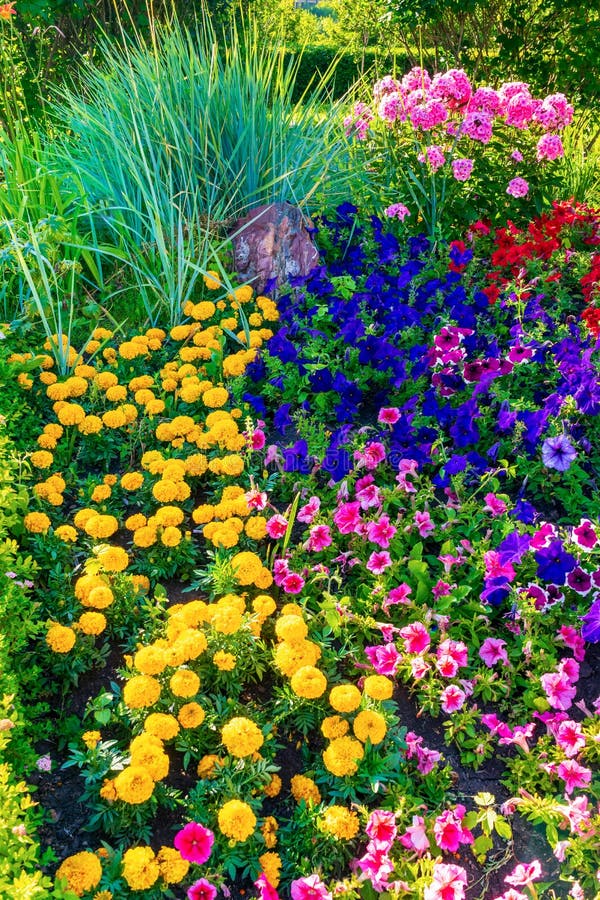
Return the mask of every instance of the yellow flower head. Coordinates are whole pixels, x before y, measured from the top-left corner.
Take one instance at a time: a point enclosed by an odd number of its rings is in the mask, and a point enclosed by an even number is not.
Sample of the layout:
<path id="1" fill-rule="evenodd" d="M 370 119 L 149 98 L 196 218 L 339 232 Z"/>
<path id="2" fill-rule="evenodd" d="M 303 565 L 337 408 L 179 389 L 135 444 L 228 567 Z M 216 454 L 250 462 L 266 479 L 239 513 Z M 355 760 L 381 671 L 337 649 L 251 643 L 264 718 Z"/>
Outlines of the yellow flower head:
<path id="1" fill-rule="evenodd" d="M 327 687 L 327 680 L 323 673 L 314 666 L 309 665 L 302 667 L 296 671 L 292 677 L 290 682 L 292 689 L 296 695 L 308 699 L 315 699 L 321 696 L 325 691 Z"/>
<path id="2" fill-rule="evenodd" d="M 321 802 L 321 794 L 315 782 L 309 777 L 301 775 L 294 775 L 291 779 L 290 785 L 292 794 L 295 800 L 299 803 L 303 800 L 308 805 L 314 804 L 316 805 Z"/>
<path id="3" fill-rule="evenodd" d="M 96 612 L 85 612 L 80 617 L 78 623 L 79 627 L 84 634 L 93 635 L 99 635 L 105 630 L 107 623 L 106 617 L 102 613 Z"/>
<path id="4" fill-rule="evenodd" d="M 131 890 L 136 891 L 147 890 L 153 886 L 161 874 L 159 864 L 152 849 L 144 846 L 130 848 L 124 853 L 122 863 L 122 875 Z"/>
<path id="5" fill-rule="evenodd" d="M 46 643 L 54 652 L 63 654 L 69 652 L 74 646 L 76 639 L 76 635 L 72 628 L 58 624 L 52 624 L 46 635 Z"/>
<path id="6" fill-rule="evenodd" d="M 200 680 L 197 674 L 190 669 L 180 669 L 172 675 L 169 683 L 171 691 L 175 696 L 188 698 L 196 695 L 200 688 Z"/>
<path id="7" fill-rule="evenodd" d="M 361 693 L 355 685 L 351 684 L 336 685 L 330 692 L 329 697 L 330 705 L 338 712 L 346 713 L 353 711 L 359 707 L 362 698 Z"/>
<path id="8" fill-rule="evenodd" d="M 224 835 L 237 842 L 242 842 L 248 839 L 255 829 L 257 821 L 255 815 L 250 806 L 246 803 L 237 799 L 233 799 L 224 804 L 218 813 L 218 822 L 219 828 Z"/>
<path id="9" fill-rule="evenodd" d="M 156 859 L 159 867 L 160 875 L 166 884 L 178 884 L 184 879 L 188 872 L 190 865 L 188 861 L 182 858 L 180 852 L 172 847 L 162 846 L 158 852 Z"/>
<path id="10" fill-rule="evenodd" d="M 49 529 L 51 525 L 51 520 L 45 513 L 33 512 L 26 515 L 23 520 L 24 527 L 31 533 L 45 534 Z"/>
<path id="11" fill-rule="evenodd" d="M 331 773 L 339 777 L 354 775 L 358 769 L 358 763 L 362 760 L 364 753 L 362 744 L 353 738 L 345 736 L 332 740 L 322 755 L 325 766 Z"/>
<path id="12" fill-rule="evenodd" d="M 264 737 L 261 731 L 253 721 L 245 717 L 235 717 L 224 725 L 221 733 L 222 741 L 226 748 L 228 753 L 239 758 L 250 756 L 257 752 L 264 743 Z"/>
<path id="13" fill-rule="evenodd" d="M 180 708 L 177 718 L 182 727 L 188 729 L 199 727 L 203 722 L 205 718 L 205 713 L 202 707 L 197 702 L 192 702 L 185 704 Z"/>
<path id="14" fill-rule="evenodd" d="M 372 710 L 363 710 L 357 714 L 353 723 L 353 729 L 354 733 L 359 740 L 364 743 L 368 740 L 374 745 L 381 743 L 387 732 L 387 725 L 385 719 L 379 712 Z"/>
<path id="15" fill-rule="evenodd" d="M 291 643 L 299 642 L 305 639 L 308 634 L 308 627 L 301 616 L 291 615 L 285 615 L 279 617 L 275 625 L 275 630 L 277 637 L 281 640 Z"/>
<path id="16" fill-rule="evenodd" d="M 379 675 L 370 675 L 365 678 L 363 686 L 363 691 L 365 695 L 373 699 L 380 700 L 386 700 L 391 698 L 393 694 L 393 682 L 385 676 Z"/>
<path id="17" fill-rule="evenodd" d="M 154 677 L 146 675 L 135 676 L 128 680 L 124 687 L 123 694 L 123 702 L 131 709 L 145 708 L 153 706 L 159 698 L 161 693 L 161 685 Z"/>
<path id="18" fill-rule="evenodd" d="M 59 867 L 56 873 L 57 880 L 65 880 L 68 888 L 79 897 L 97 886 L 102 876 L 102 869 L 100 861 L 96 855 L 90 851 L 83 851 L 66 858 Z"/>
<path id="19" fill-rule="evenodd" d="M 321 731 L 325 738 L 330 740 L 336 738 L 344 736 L 348 732 L 349 726 L 348 722 L 339 716 L 331 716 L 324 719 L 321 725 Z"/>
<path id="20" fill-rule="evenodd" d="M 144 731 L 158 738 L 163 741 L 167 741 L 177 736 L 180 730 L 179 724 L 177 720 L 173 715 L 165 713 L 151 713 L 146 719 L 144 723 Z"/>
<path id="21" fill-rule="evenodd" d="M 153 793 L 155 783 L 145 767 L 138 765 L 131 765 L 120 771 L 114 780 L 114 786 L 117 798 L 122 801 L 131 805 L 137 805 L 145 802 L 150 799 Z"/>
<path id="22" fill-rule="evenodd" d="M 340 805 L 331 805 L 324 813 L 319 823 L 321 830 L 330 834 L 341 840 L 352 840 L 358 833 L 360 826 L 359 820 L 356 813 Z"/>

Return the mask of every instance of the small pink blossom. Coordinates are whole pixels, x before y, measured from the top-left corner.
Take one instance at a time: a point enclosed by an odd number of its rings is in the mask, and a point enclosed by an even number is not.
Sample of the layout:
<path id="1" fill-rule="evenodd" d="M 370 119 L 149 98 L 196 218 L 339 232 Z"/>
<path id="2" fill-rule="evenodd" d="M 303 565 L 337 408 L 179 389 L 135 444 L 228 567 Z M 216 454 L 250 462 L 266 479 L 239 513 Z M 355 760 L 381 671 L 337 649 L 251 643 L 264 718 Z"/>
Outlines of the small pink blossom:
<path id="1" fill-rule="evenodd" d="M 533 881 L 541 877 L 542 871 L 540 862 L 536 859 L 531 862 L 518 864 L 515 868 L 512 873 L 505 877 L 504 881 L 508 884 L 515 886 L 527 886 L 532 885 Z"/>
<path id="2" fill-rule="evenodd" d="M 388 515 L 382 515 L 379 519 L 368 523 L 367 528 L 367 536 L 369 541 L 376 544 L 384 549 L 389 547 L 390 543 L 397 531 L 396 527 L 392 525 Z"/>
<path id="3" fill-rule="evenodd" d="M 393 425 L 399 421 L 400 417 L 400 410 L 396 407 L 391 407 L 387 408 L 385 407 L 380 409 L 378 416 L 378 420 L 380 423 Z"/>
<path id="4" fill-rule="evenodd" d="M 359 502 L 348 502 L 342 504 L 336 511 L 333 516 L 333 520 L 341 534 L 348 534 L 356 530 L 361 521 L 360 514 L 360 506 Z"/>
<path id="5" fill-rule="evenodd" d="M 462 820 L 466 812 L 465 808 L 462 804 L 458 804 L 454 810 L 446 810 L 439 816 L 435 820 L 433 828 L 436 841 L 441 850 L 454 853 L 459 849 L 461 843 L 471 844 L 474 840 L 473 834 L 467 829 L 462 827 Z"/>
<path id="6" fill-rule="evenodd" d="M 435 531 L 435 525 L 427 511 L 420 511 L 416 510 L 414 516 L 415 524 L 421 537 L 426 537 Z"/>
<path id="7" fill-rule="evenodd" d="M 36 767 L 39 771 L 44 772 L 50 772 L 52 768 L 52 761 L 50 755 L 45 755 L 38 758 L 36 762 Z"/>
<path id="8" fill-rule="evenodd" d="M 401 844 L 408 849 L 414 850 L 419 854 L 423 853 L 429 849 L 430 843 L 426 833 L 425 821 L 423 817 L 416 815 L 412 819 L 412 825 L 407 828 L 403 835 L 399 837 Z"/>
<path id="9" fill-rule="evenodd" d="M 442 759 L 442 754 L 425 746 L 417 746 L 417 769 L 421 774 L 425 775 L 432 771 L 440 760 Z"/>
<path id="10" fill-rule="evenodd" d="M 249 509 L 260 511 L 266 508 L 268 497 L 266 492 L 262 492 L 256 489 L 252 489 L 245 494 L 245 499 Z"/>
<path id="11" fill-rule="evenodd" d="M 450 714 L 461 709 L 465 702 L 466 698 L 466 693 L 456 685 L 450 684 L 440 693 L 441 707 L 445 713 Z"/>
<path id="12" fill-rule="evenodd" d="M 373 552 L 368 559 L 366 566 L 368 570 L 377 575 L 382 573 L 392 565 L 392 560 L 390 555 L 386 550 L 378 552 Z"/>
<path id="13" fill-rule="evenodd" d="M 564 149 L 560 136 L 553 134 L 544 134 L 539 140 L 537 144 L 537 160 L 540 161 L 546 159 L 551 161 L 564 156 Z"/>
<path id="14" fill-rule="evenodd" d="M 453 160 L 452 164 L 453 176 L 455 180 L 463 182 L 467 181 L 470 177 L 473 169 L 474 163 L 473 159 L 462 158 Z"/>
<path id="15" fill-rule="evenodd" d="M 279 896 L 277 892 L 270 883 L 264 873 L 261 873 L 254 883 L 259 892 L 259 900 L 279 900 Z"/>
<path id="16" fill-rule="evenodd" d="M 586 738 L 581 729 L 580 723 L 567 719 L 560 723 L 556 731 L 555 737 L 558 744 L 566 755 L 568 757 L 576 756 L 585 746 L 586 742 Z"/>
<path id="17" fill-rule="evenodd" d="M 400 629 L 399 633 L 403 639 L 405 651 L 410 654 L 421 654 L 427 651 L 430 645 L 430 635 L 425 625 L 420 622 L 414 622 Z"/>
<path id="18" fill-rule="evenodd" d="M 386 459 L 386 451 L 384 445 L 380 442 L 371 442 L 365 446 L 364 451 L 356 451 L 354 455 L 359 465 L 363 465 L 369 470 L 373 470 L 382 462 Z"/>
<path id="19" fill-rule="evenodd" d="M 412 677 L 416 680 L 422 679 L 431 669 L 431 665 L 421 657 L 417 656 L 410 660 L 411 670 Z"/>
<path id="20" fill-rule="evenodd" d="M 292 881 L 290 889 L 292 900 L 332 900 L 332 895 L 327 889 L 326 885 L 320 880 L 318 875 L 315 874 Z"/>
<path id="21" fill-rule="evenodd" d="M 410 585 L 403 583 L 389 591 L 382 604 L 382 608 L 386 613 L 390 605 L 409 605 L 410 603 L 409 596 L 411 592 Z"/>
<path id="22" fill-rule="evenodd" d="M 382 502 L 380 490 L 376 484 L 369 484 L 358 490 L 358 484 L 357 487 L 356 498 L 359 502 L 362 509 L 364 510 L 375 507 L 380 507 Z"/>
<path id="23" fill-rule="evenodd" d="M 507 508 L 507 504 L 493 493 L 489 492 L 484 497 L 485 502 L 484 511 L 489 512 L 494 518 L 506 512 Z"/>
<path id="24" fill-rule="evenodd" d="M 184 859 L 199 865 L 205 863 L 209 858 L 211 854 L 214 841 L 214 835 L 212 831 L 199 823 L 193 822 L 189 822 L 175 835 L 174 842 L 174 846 L 179 852 Z"/>
<path id="25" fill-rule="evenodd" d="M 189 900 L 212 900 L 216 897 L 217 891 L 217 887 L 205 878 L 201 878 L 189 887 L 186 895 Z"/>
<path id="26" fill-rule="evenodd" d="M 387 207 L 384 211 L 385 215 L 390 218 L 396 218 L 402 221 L 410 215 L 410 211 L 407 206 L 401 203 L 395 203 Z"/>
<path id="27" fill-rule="evenodd" d="M 304 579 L 298 573 L 290 572 L 284 578 L 281 585 L 286 593 L 297 594 L 301 592 L 304 587 L 305 583 Z"/>
<path id="28" fill-rule="evenodd" d="M 508 666 L 508 658 L 506 650 L 506 643 L 504 640 L 495 638 L 487 638 L 483 643 L 479 651 L 479 655 L 487 667 L 491 668 L 497 663 L 501 661 Z"/>
<path id="29" fill-rule="evenodd" d="M 321 503 L 320 499 L 316 496 L 311 496 L 308 502 L 299 509 L 297 515 L 297 520 L 306 524 L 311 524 L 319 511 Z"/>
<path id="30" fill-rule="evenodd" d="M 371 646 L 365 647 L 365 653 L 371 663 L 377 674 L 389 676 L 394 676 L 396 673 L 401 660 L 401 656 L 398 652 L 394 643 L 390 642 L 382 646 Z"/>
<path id="31" fill-rule="evenodd" d="M 396 837 L 397 832 L 396 817 L 394 812 L 382 810 L 373 810 L 370 815 L 365 829 L 368 836 L 377 844 L 378 848 L 386 850 L 390 848 Z"/>
<path id="32" fill-rule="evenodd" d="M 434 866 L 432 883 L 426 887 L 423 896 L 423 900 L 464 900 L 467 881 L 467 875 L 465 870 L 460 866 L 441 863 L 436 863 Z"/>
<path id="33" fill-rule="evenodd" d="M 266 524 L 266 529 L 269 536 L 274 540 L 278 540 L 283 537 L 286 533 L 288 525 L 288 520 L 283 516 L 279 514 L 276 514 L 269 519 Z"/>
<path id="34" fill-rule="evenodd" d="M 510 181 L 506 189 L 506 193 L 516 198 L 521 198 L 527 196 L 529 189 L 529 184 L 525 179 L 518 177 Z"/>
<path id="35" fill-rule="evenodd" d="M 439 644 L 437 652 L 439 658 L 448 654 L 454 659 L 459 667 L 465 667 L 468 663 L 468 647 L 461 641 L 455 641 L 451 639 L 447 639 Z"/>
<path id="36" fill-rule="evenodd" d="M 331 535 L 331 531 L 329 525 L 317 525 L 311 528 L 308 541 L 306 543 L 306 550 L 314 552 L 319 552 L 331 545 L 333 540 Z"/>
<path id="37" fill-rule="evenodd" d="M 557 771 L 558 776 L 565 782 L 565 792 L 570 795 L 575 788 L 585 787 L 591 782 L 591 770 L 578 764 L 574 759 L 567 759 L 559 764 Z"/>

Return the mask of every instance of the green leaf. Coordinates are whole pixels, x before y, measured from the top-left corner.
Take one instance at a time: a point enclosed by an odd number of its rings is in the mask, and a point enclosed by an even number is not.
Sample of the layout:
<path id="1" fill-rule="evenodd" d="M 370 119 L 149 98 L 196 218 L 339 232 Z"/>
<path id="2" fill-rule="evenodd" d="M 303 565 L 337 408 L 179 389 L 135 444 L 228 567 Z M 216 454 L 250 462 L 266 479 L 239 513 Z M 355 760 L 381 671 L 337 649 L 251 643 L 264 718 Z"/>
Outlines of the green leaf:
<path id="1" fill-rule="evenodd" d="M 505 819 L 498 817 L 494 825 L 495 830 L 498 835 L 506 840 L 510 840 L 512 837 L 512 829 L 509 823 Z"/>

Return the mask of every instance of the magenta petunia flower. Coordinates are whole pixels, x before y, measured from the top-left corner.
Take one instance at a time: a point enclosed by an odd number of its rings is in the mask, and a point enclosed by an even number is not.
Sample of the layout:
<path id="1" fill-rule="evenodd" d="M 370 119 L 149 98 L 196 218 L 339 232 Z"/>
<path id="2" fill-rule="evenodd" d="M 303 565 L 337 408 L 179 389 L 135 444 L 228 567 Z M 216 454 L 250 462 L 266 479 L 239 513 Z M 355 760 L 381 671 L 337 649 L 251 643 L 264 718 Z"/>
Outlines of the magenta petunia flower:
<path id="1" fill-rule="evenodd" d="M 365 567 L 374 574 L 382 574 L 388 567 L 392 565 L 392 560 L 390 555 L 386 550 L 379 552 L 373 552 L 370 556 Z"/>
<path id="2" fill-rule="evenodd" d="M 188 900 L 212 900 L 216 897 L 217 891 L 217 887 L 203 877 L 189 887 L 187 894 Z"/>
<path id="3" fill-rule="evenodd" d="M 290 888 L 291 896 L 292 900 L 332 900 L 332 894 L 327 890 L 327 886 L 318 877 L 317 873 L 292 881 Z"/>
<path id="4" fill-rule="evenodd" d="M 214 837 L 212 831 L 199 823 L 191 822 L 185 825 L 177 834 L 174 839 L 174 845 L 184 859 L 199 865 L 204 863 L 210 858 Z"/>
<path id="5" fill-rule="evenodd" d="M 479 651 L 479 655 L 487 667 L 493 667 L 496 663 L 501 661 L 508 666 L 508 658 L 506 650 L 506 643 L 503 639 L 487 638 L 483 643 Z"/>

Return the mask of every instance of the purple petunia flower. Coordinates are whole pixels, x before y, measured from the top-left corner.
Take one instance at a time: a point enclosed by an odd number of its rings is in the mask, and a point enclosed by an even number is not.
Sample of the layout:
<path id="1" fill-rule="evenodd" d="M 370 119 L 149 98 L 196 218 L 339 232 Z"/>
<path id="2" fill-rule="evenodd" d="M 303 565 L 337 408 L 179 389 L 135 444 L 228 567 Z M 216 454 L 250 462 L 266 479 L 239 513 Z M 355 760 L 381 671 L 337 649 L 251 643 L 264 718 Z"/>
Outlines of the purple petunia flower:
<path id="1" fill-rule="evenodd" d="M 577 559 L 571 554 L 566 552 L 560 540 L 550 542 L 549 546 L 540 550 L 534 554 L 538 566 L 537 577 L 551 584 L 560 585 L 564 584 L 568 573 L 572 571 L 577 565 Z"/>
<path id="2" fill-rule="evenodd" d="M 581 631 L 581 635 L 583 639 L 591 643 L 596 643 L 600 642 L 600 598 L 594 601 L 586 615 L 582 617 L 583 625 Z"/>
<path id="3" fill-rule="evenodd" d="M 545 440 L 542 445 L 542 458 L 543 464 L 547 467 L 563 472 L 568 470 L 571 464 L 577 456 L 577 453 L 570 441 L 565 435 L 559 435 Z"/>

